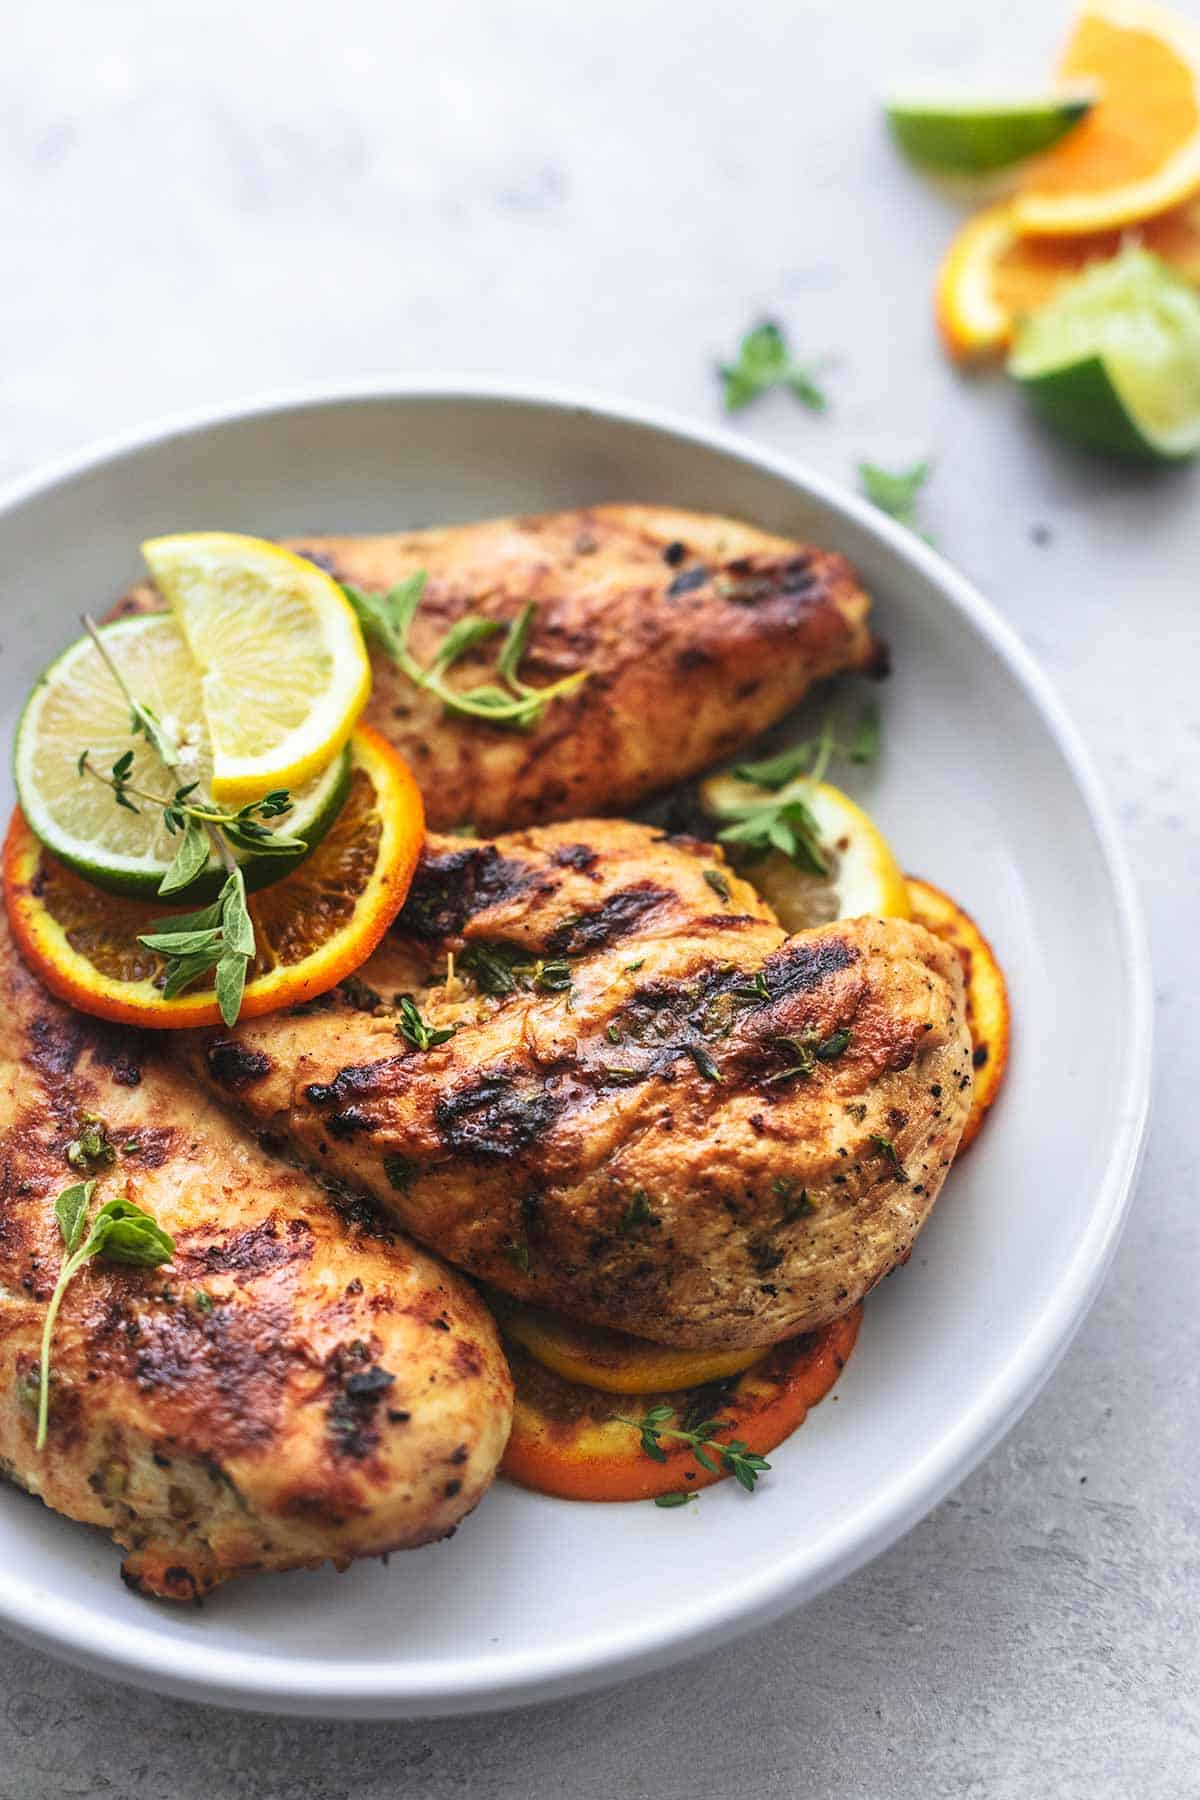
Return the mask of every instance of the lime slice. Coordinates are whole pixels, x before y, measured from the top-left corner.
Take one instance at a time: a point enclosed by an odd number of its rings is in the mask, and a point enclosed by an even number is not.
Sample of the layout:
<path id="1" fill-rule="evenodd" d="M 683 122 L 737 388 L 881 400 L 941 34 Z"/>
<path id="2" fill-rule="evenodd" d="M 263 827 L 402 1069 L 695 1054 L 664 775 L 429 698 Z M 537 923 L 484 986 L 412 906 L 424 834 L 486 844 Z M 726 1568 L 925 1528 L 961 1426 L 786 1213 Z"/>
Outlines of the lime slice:
<path id="1" fill-rule="evenodd" d="M 202 674 L 202 705 L 213 747 L 213 795 L 221 802 L 244 802 L 277 787 L 295 789 L 328 765 L 347 740 L 370 691 L 370 667 L 358 622 L 336 581 L 312 563 L 268 541 L 234 534 L 205 532 L 157 538 L 141 546 L 149 568 L 180 626 Z"/>
<path id="2" fill-rule="evenodd" d="M 1044 420 L 1063 436 L 1090 449 L 1117 456 L 1157 460 L 1180 460 L 1200 451 L 1200 296 L 1159 258 L 1132 247 L 1108 262 L 1097 264 L 1061 290 L 1050 303 L 1031 314 L 1018 331 L 1008 370 L 1024 387 Z"/>
<path id="3" fill-rule="evenodd" d="M 1097 101 L 1095 92 L 1082 89 L 1053 95 L 1030 97 L 965 97 L 954 93 L 894 95 L 885 101 L 885 114 L 894 140 L 911 160 L 928 168 L 957 173 L 983 173 L 1007 167 L 1056 143 L 1085 118 Z"/>
<path id="4" fill-rule="evenodd" d="M 701 804 L 710 816 L 731 825 L 749 819 L 763 808 L 785 807 L 792 801 L 801 801 L 813 820 L 826 872 L 821 875 L 804 868 L 777 850 L 756 858 L 739 854 L 736 842 L 724 846 L 741 873 L 773 908 L 781 925 L 791 933 L 840 919 L 866 915 L 909 917 L 910 905 L 907 883 L 892 850 L 869 816 L 848 796 L 834 785 L 800 777 L 777 789 L 766 789 L 728 773 L 706 779 L 700 790 Z"/>
<path id="5" fill-rule="evenodd" d="M 72 644 L 43 674 L 27 702 L 16 733 L 13 771 L 20 804 L 30 827 L 55 856 L 98 887 L 127 896 L 152 897 L 180 843 L 165 827 L 161 809 L 136 800 L 137 813 L 116 805 L 112 790 L 77 769 L 82 751 L 105 774 L 126 751 L 134 753 L 130 781 L 147 792 L 167 796 L 174 790 L 170 775 L 143 737 L 131 737 L 129 707 L 89 637 Z M 181 747 L 185 774 L 207 792 L 212 770 L 212 751 L 203 720 L 200 676 L 176 623 L 168 614 L 134 617 L 103 628 L 102 637 L 133 694 L 154 710 Z M 293 810 L 280 819 L 280 829 L 314 847 L 338 813 L 349 783 L 348 754 L 344 753 L 296 795 Z M 241 857 L 250 888 L 277 880 L 303 858 Z M 194 884 L 171 900 L 173 904 L 201 902 L 215 894 L 225 875 L 215 855 Z"/>

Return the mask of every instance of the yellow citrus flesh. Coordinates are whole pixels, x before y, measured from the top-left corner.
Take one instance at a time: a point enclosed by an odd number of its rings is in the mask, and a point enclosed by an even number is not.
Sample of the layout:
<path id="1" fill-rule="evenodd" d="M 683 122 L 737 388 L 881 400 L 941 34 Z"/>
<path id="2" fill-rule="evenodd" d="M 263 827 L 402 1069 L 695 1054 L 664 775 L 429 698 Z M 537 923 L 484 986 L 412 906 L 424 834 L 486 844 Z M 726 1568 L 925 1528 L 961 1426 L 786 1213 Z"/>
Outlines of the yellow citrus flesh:
<path id="1" fill-rule="evenodd" d="M 565 1379 L 608 1392 L 642 1394 L 701 1385 L 738 1374 L 769 1353 L 770 1346 L 729 1351 L 674 1350 L 615 1331 L 576 1322 L 543 1308 L 493 1295 L 492 1302 L 506 1336 L 520 1344 L 536 1360 Z"/>
<path id="2" fill-rule="evenodd" d="M 804 802 L 814 819 L 828 871 L 823 877 L 797 867 L 787 856 L 774 851 L 758 861 L 741 860 L 739 872 L 764 896 L 787 931 L 795 932 L 843 918 L 867 915 L 905 917 L 909 916 L 908 888 L 902 871 L 888 843 L 867 813 L 836 786 L 802 777 L 775 791 L 763 790 L 730 774 L 710 778 L 701 787 L 701 803 L 715 819 L 734 819 L 756 801 L 785 802 L 793 797 Z M 737 845 L 728 845 L 728 852 L 736 859 Z"/>
<path id="3" fill-rule="evenodd" d="M 307 560 L 265 540 L 228 533 L 201 532 L 157 538 L 141 546 L 150 571 L 169 604 L 201 672 L 201 695 L 213 753 L 212 792 L 219 801 L 244 802 L 275 788 L 297 788 L 327 766 L 346 741 L 370 692 L 370 666 L 358 621 L 335 580 Z"/>

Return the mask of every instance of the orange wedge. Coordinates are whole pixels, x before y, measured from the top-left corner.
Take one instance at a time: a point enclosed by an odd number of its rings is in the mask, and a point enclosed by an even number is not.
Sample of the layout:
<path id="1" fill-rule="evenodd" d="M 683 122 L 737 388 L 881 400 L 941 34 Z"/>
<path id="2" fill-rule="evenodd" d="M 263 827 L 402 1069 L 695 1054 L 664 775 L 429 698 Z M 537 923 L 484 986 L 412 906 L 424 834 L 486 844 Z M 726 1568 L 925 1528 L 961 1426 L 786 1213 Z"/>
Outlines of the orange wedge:
<path id="1" fill-rule="evenodd" d="M 1200 189 L 1200 26 L 1151 0 L 1086 0 L 1058 68 L 1064 82 L 1094 81 L 1101 92 L 1099 102 L 1073 132 L 1033 161 L 1021 175 L 1012 215 L 1018 232 L 1031 236 L 1077 235 L 1115 229 L 1168 211 Z"/>
<path id="2" fill-rule="evenodd" d="M 1011 203 L 992 206 L 968 220 L 955 237 L 939 270 L 935 290 L 935 310 L 939 330 L 950 355 L 963 360 L 998 354 L 1008 348 L 1020 318 L 1051 300 L 1060 287 L 1093 263 L 1113 259 L 1126 244 L 1135 243 L 1161 257 L 1190 282 L 1200 287 L 1200 199 L 1195 199 L 1127 230 L 1060 238 L 1022 237 L 1018 232 Z"/>
<path id="3" fill-rule="evenodd" d="M 407 765 L 378 733 L 361 726 L 351 740 L 352 767 L 346 804 L 319 844 L 292 873 L 249 897 L 257 950 L 244 991 L 241 1017 L 253 1017 L 314 998 L 351 974 L 374 951 L 407 895 L 425 833 L 421 797 Z M 170 1001 L 161 992 L 163 959 L 140 946 L 137 937 L 171 914 L 162 904 L 128 899 L 96 888 L 50 856 L 16 810 L 10 823 L 3 854 L 4 898 L 14 937 L 25 961 L 51 992 L 85 1013 L 149 1029 L 217 1024 L 221 1017 L 208 975 Z"/>
<path id="4" fill-rule="evenodd" d="M 998 1093 L 1009 1059 L 1010 1014 L 1005 978 L 990 945 L 968 914 L 940 889 L 911 875 L 908 879 L 912 919 L 952 946 L 960 958 L 965 982 L 967 1021 L 972 1041 L 975 1077 L 972 1107 L 958 1148 L 959 1155 L 975 1140 Z"/>

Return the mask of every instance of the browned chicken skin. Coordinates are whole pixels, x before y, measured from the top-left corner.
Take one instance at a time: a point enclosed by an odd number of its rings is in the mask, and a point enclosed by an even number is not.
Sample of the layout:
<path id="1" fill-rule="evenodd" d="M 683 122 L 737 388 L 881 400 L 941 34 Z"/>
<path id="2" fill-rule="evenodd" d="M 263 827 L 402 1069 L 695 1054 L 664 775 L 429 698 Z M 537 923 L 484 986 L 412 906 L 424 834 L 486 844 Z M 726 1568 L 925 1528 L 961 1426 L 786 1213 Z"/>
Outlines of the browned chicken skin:
<path id="1" fill-rule="evenodd" d="M 336 1205 L 318 1181 L 267 1153 L 147 1037 L 103 1026 L 50 999 L 21 964 L 0 921 L 0 1311 L 0 1469 L 61 1513 L 106 1528 L 127 1552 L 122 1573 L 131 1585 L 162 1597 L 193 1600 L 239 1571 L 310 1566 L 422 1544 L 446 1535 L 477 1504 L 494 1474 L 511 1422 L 511 1385 L 492 1321 L 467 1283 L 399 1235 L 379 1226 L 363 1203 Z M 119 1156 L 102 1175 L 92 1206 L 124 1194 L 151 1213 L 176 1239 L 173 1264 L 150 1271 L 91 1261 L 67 1288 L 53 1339 L 50 1429 L 44 1450 L 35 1450 L 40 1335 L 63 1254 L 53 1201 L 78 1176 L 64 1154 L 86 1112 L 102 1119 Z"/>
<path id="2" fill-rule="evenodd" d="M 870 667 L 879 653 L 867 626 L 869 602 L 845 559 L 725 518 L 660 507 L 614 505 L 374 537 L 305 537 L 292 545 L 348 584 L 383 591 L 421 569 L 429 579 L 410 642 L 417 661 L 427 666 L 448 627 L 467 612 L 509 621 L 529 599 L 539 607 L 521 674 L 533 685 L 544 685 L 578 669 L 591 671 L 581 688 L 549 705 L 533 733 L 514 732 L 446 715 L 439 701 L 415 685 L 377 648 L 372 654 L 374 689 L 365 717 L 407 757 L 422 789 L 432 830 L 469 824 L 481 834 L 534 822 L 629 810 L 643 798 L 707 767 L 786 714 L 814 681 L 845 669 Z M 451 671 L 451 685 L 468 686 L 484 681 L 495 654 L 493 643 Z M 147 583 L 128 596 L 118 611 L 146 610 L 162 603 Z"/>
<path id="3" fill-rule="evenodd" d="M 490 844 L 431 839 L 394 938 L 324 1010 L 262 1018 L 228 1033 L 178 1034 L 174 1044 L 195 1074 L 321 1168 L 368 1191 L 421 1239 L 497 1287 L 592 1321 L 677 1346 L 756 1345 L 815 1328 L 849 1307 L 906 1255 L 941 1186 L 968 1110 L 973 1077 L 960 971 L 953 953 L 922 929 L 897 920 L 846 921 L 788 939 L 766 907 L 710 847 L 624 822 L 590 821 L 517 833 Z M 450 1041 L 423 1052 L 397 1036 L 396 995 L 411 989 L 427 1024 L 456 1026 Z"/>

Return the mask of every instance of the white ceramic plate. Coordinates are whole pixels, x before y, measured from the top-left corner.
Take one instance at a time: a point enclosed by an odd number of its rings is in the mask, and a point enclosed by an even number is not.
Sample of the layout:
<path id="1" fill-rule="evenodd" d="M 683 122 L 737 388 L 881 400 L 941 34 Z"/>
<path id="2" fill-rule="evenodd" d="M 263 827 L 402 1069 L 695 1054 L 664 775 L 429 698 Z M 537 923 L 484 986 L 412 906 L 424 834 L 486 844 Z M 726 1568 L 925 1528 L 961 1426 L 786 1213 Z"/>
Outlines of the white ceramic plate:
<path id="1" fill-rule="evenodd" d="M 11 495 L 0 511 L 0 686 L 6 735 L 35 674 L 74 633 L 81 608 L 103 609 L 137 572 L 142 537 L 196 526 L 273 533 L 382 530 L 626 498 L 721 511 L 849 553 L 877 598 L 879 628 L 893 646 L 896 675 L 884 693 L 887 755 L 867 797 L 907 866 L 953 891 L 990 933 L 1011 983 L 1015 1030 L 1011 1076 L 986 1132 L 952 1177 L 910 1264 L 870 1299 L 858 1349 L 833 1397 L 773 1459 L 774 1471 L 752 1499 L 727 1483 L 681 1514 L 643 1505 L 582 1507 L 498 1485 L 452 1542 L 350 1570 L 241 1581 L 196 1612 L 156 1606 L 123 1591 L 112 1546 L 12 1489 L 0 1490 L 0 1619 L 13 1633 L 92 1669 L 174 1694 L 278 1711 L 377 1716 L 464 1711 L 566 1694 L 709 1648 L 813 1596 L 895 1540 L 965 1475 L 1028 1404 L 1079 1324 L 1113 1251 L 1137 1168 L 1147 1105 L 1152 1010 L 1145 949 L 1130 876 L 1091 766 L 1041 674 L 990 606 L 931 550 L 860 502 L 729 436 L 554 394 L 516 393 L 473 383 L 307 396 L 172 425 L 74 460 Z"/>

